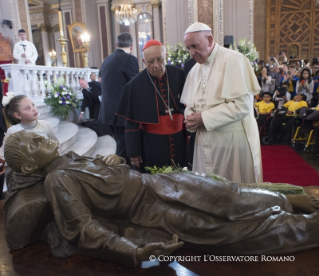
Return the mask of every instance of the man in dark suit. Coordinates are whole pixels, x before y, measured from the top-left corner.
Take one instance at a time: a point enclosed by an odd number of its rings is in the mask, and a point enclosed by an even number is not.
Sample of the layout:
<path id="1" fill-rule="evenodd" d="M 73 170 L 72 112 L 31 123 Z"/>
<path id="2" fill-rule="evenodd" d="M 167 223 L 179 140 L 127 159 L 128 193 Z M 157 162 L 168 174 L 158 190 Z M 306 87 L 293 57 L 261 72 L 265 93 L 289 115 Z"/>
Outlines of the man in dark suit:
<path id="1" fill-rule="evenodd" d="M 1 146 L 3 141 L 4 135 L 4 134 L 7 130 L 7 129 L 4 118 L 2 110 L 2 99 L 3 95 L 2 84 L 0 81 L 0 101 L 1 99 L 0 105 L 1 109 L 0 116 L 0 144 Z M 0 173 L 0 200 L 5 199 L 3 192 L 4 178 L 3 169 L 1 166 Z"/>
<path id="2" fill-rule="evenodd" d="M 79 121 L 81 120 L 84 113 L 86 107 L 88 107 L 89 108 L 90 118 L 92 121 L 93 119 L 97 120 L 99 116 L 100 108 L 100 103 L 101 89 L 101 85 L 100 83 L 95 81 L 89 82 L 82 78 L 79 78 L 79 83 L 82 89 L 83 96 L 83 100 L 81 108 L 81 113 L 79 117 Z"/>
<path id="3" fill-rule="evenodd" d="M 91 82 L 96 81 L 96 73 L 94 72 L 93 71 L 90 75 L 90 80 L 93 81 Z"/>
<path id="4" fill-rule="evenodd" d="M 128 33 L 122 33 L 118 35 L 116 44 L 117 48 L 115 52 L 108 56 L 104 61 L 101 68 L 102 98 L 102 103 L 100 111 L 99 121 L 111 127 L 117 144 L 116 154 L 126 159 L 127 164 L 130 164 L 130 160 L 127 155 L 125 140 L 125 118 L 120 116 L 115 115 L 123 93 L 125 85 L 135 76 L 139 73 L 138 62 L 137 58 L 130 54 L 132 49 L 133 43 L 132 36 Z"/>

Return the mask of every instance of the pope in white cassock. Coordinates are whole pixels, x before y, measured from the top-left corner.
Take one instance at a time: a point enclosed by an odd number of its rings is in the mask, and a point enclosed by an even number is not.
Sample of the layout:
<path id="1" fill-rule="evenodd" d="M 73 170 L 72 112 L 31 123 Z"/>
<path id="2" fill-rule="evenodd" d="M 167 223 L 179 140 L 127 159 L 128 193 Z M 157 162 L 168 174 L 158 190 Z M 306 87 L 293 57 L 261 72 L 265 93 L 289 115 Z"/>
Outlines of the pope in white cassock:
<path id="1" fill-rule="evenodd" d="M 190 53 L 197 62 L 189 73 L 182 93 L 181 102 L 186 105 L 185 118 L 186 127 L 189 131 L 196 132 L 193 165 L 193 170 L 202 173 L 215 173 L 235 182 L 253 183 L 262 181 L 262 169 L 259 136 L 257 124 L 253 114 L 254 95 L 259 94 L 260 88 L 250 63 L 247 58 L 240 53 L 224 48 L 214 42 L 210 27 L 205 24 L 197 22 L 188 27 L 184 35 L 184 42 Z"/>

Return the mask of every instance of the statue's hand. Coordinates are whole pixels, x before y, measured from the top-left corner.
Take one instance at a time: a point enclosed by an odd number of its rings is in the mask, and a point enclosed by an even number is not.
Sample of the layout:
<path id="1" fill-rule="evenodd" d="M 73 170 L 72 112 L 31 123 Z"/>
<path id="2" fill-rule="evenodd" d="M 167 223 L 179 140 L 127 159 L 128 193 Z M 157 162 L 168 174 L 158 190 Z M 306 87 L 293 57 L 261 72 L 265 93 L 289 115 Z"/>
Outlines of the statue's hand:
<path id="1" fill-rule="evenodd" d="M 105 164 L 109 166 L 113 166 L 118 165 L 122 163 L 122 159 L 118 155 L 112 154 L 114 155 L 110 155 L 102 157 L 103 156 L 97 155 L 97 157 L 101 158 L 101 159 Z"/>
<path id="2" fill-rule="evenodd" d="M 169 255 L 173 252 L 179 248 L 184 245 L 184 242 L 178 242 L 178 236 L 174 234 L 173 238 L 168 245 L 166 245 L 162 242 L 156 243 L 152 243 L 148 244 L 143 247 L 137 249 L 137 261 L 146 261 L 150 260 L 150 256 L 153 255 L 157 258 L 158 256 L 163 255 Z"/>

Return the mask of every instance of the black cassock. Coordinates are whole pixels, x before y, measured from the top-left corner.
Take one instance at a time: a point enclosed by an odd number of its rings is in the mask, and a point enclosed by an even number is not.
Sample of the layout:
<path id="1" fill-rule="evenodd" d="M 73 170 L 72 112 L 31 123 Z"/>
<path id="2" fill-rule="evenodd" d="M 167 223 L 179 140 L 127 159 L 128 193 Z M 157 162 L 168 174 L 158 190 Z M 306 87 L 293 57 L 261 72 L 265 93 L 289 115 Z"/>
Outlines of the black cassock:
<path id="1" fill-rule="evenodd" d="M 174 66 L 166 65 L 166 74 L 160 79 L 150 76 L 146 68 L 126 85 L 123 96 L 118 108 L 117 115 L 125 116 L 126 120 L 125 132 L 128 157 L 132 157 L 141 156 L 143 161 L 141 165 L 143 171 L 145 166 L 156 166 L 160 167 L 169 165 L 172 165 L 172 160 L 177 165 L 182 166 L 186 166 L 186 134 L 183 122 L 184 105 L 179 102 L 185 81 L 184 71 Z M 171 112 L 174 121 L 172 121 L 163 100 L 168 106 L 168 94 L 169 96 L 169 107 L 174 109 Z M 159 91 L 162 97 L 158 94 Z M 158 93 L 154 86 L 156 86 Z"/>

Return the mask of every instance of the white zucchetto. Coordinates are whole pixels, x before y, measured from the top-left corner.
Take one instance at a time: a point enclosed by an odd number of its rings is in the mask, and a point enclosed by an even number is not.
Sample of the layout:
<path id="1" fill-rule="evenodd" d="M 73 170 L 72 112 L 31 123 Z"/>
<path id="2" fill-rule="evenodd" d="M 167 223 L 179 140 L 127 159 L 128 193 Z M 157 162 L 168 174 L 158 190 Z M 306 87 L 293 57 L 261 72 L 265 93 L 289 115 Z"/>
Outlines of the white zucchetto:
<path id="1" fill-rule="evenodd" d="M 203 23 L 199 22 L 196 22 L 194 23 L 187 28 L 184 34 L 184 35 L 188 33 L 190 33 L 202 31 L 211 31 L 211 28 L 207 25 Z"/>

